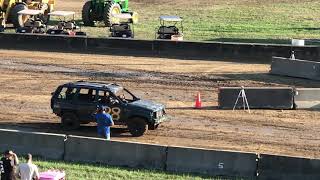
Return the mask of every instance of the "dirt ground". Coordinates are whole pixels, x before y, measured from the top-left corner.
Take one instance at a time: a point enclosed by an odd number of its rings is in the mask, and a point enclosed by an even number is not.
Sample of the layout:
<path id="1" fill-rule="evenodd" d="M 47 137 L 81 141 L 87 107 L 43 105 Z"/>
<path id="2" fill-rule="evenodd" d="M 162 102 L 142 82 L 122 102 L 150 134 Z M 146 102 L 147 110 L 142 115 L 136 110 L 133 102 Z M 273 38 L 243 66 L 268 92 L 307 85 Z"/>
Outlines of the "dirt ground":
<path id="1" fill-rule="evenodd" d="M 92 80 L 118 83 L 126 87 L 140 97 L 153 100 L 165 104 L 171 120 L 164 123 L 156 130 L 150 131 L 142 137 L 135 138 L 130 136 L 126 129 L 117 127 L 112 129 L 112 138 L 118 140 L 153 143 L 167 145 L 200 147 L 216 149 L 244 151 L 320 158 L 320 124 L 318 111 L 296 110 L 253 110 L 251 114 L 240 110 L 233 112 L 229 110 L 217 110 L 217 92 L 219 86 L 279 86 L 320 87 L 319 83 L 314 81 L 284 77 L 272 76 L 268 74 L 269 68 L 268 64 L 237 63 L 221 61 L 203 61 L 137 57 L 59 53 L 0 50 L 0 84 L 0 128 L 6 127 L 30 130 L 81 135 L 96 136 L 96 129 L 94 123 L 81 127 L 78 131 L 66 132 L 62 131 L 59 123 L 60 119 L 53 114 L 50 108 L 50 94 L 60 84 L 71 81 L 82 80 Z M 195 96 L 198 91 L 201 92 L 204 108 L 200 110 L 193 109 Z"/>

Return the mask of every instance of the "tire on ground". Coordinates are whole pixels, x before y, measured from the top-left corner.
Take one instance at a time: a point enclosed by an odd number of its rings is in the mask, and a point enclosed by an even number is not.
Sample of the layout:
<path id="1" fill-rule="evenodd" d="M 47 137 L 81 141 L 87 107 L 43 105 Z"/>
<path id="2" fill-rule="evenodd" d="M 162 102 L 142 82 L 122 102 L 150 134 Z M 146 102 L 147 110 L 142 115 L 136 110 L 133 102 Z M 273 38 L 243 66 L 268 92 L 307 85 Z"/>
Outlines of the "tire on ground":
<path id="1" fill-rule="evenodd" d="M 129 130 L 132 135 L 132 136 L 137 137 L 141 136 L 147 132 L 148 128 L 147 121 L 146 123 L 145 119 L 138 117 L 134 117 L 136 118 L 129 119 L 127 123 L 128 127 Z"/>
<path id="2" fill-rule="evenodd" d="M 61 118 L 61 123 L 64 129 L 67 130 L 72 130 L 76 129 L 80 127 L 80 123 L 77 117 L 74 113 L 64 113 Z"/>
<path id="3" fill-rule="evenodd" d="M 19 15 L 18 12 L 23 10 L 28 9 L 26 5 L 24 4 L 17 4 L 16 7 L 15 5 L 11 11 L 10 16 L 11 14 L 11 19 L 12 23 L 16 29 L 17 28 L 24 27 L 24 24 L 29 17 L 30 16 Z"/>
<path id="4" fill-rule="evenodd" d="M 105 8 L 104 17 L 103 17 L 105 25 L 105 26 L 109 27 L 114 23 L 115 23 L 116 20 L 112 16 L 113 13 L 119 13 L 120 15 L 121 11 L 121 8 L 119 4 L 115 3 L 108 3 Z"/>
<path id="5" fill-rule="evenodd" d="M 151 130 L 156 130 L 158 128 L 159 124 L 155 125 L 153 124 L 149 124 L 148 129 Z"/>
<path id="6" fill-rule="evenodd" d="M 82 19 L 85 26 L 94 26 L 94 21 L 91 14 L 92 12 L 91 5 L 91 1 L 87 1 L 83 6 L 82 11 Z"/>

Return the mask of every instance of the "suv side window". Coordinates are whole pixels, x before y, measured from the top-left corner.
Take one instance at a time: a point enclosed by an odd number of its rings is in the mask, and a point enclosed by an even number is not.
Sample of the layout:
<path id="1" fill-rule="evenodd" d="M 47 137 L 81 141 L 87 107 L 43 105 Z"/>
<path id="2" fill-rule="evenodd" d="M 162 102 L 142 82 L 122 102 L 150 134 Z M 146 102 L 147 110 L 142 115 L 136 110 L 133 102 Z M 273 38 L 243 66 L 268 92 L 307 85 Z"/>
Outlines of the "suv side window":
<path id="1" fill-rule="evenodd" d="M 99 90 L 98 95 L 98 97 L 99 103 L 104 104 L 109 104 L 110 102 L 109 98 L 111 97 L 109 97 L 110 95 L 108 91 Z"/>
<path id="2" fill-rule="evenodd" d="M 87 103 L 94 102 L 96 98 L 96 90 L 92 89 L 85 88 L 81 88 L 79 91 L 78 96 L 78 101 L 85 102 L 89 102 Z"/>
<path id="3" fill-rule="evenodd" d="M 76 88 L 68 87 L 63 87 L 60 92 L 58 96 L 58 99 L 63 100 L 72 100 L 75 94 L 76 94 L 76 90 L 77 90 Z"/>

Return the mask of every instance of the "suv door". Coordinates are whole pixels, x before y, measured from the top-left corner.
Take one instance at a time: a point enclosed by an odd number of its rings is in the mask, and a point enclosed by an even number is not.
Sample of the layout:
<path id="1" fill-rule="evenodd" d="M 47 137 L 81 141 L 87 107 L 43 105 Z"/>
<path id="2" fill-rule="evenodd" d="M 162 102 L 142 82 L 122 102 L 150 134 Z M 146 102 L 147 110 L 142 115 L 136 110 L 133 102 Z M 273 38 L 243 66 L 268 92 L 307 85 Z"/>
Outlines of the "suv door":
<path id="1" fill-rule="evenodd" d="M 89 122 L 94 121 L 94 114 L 96 110 L 98 104 L 97 97 L 97 90 L 92 88 L 80 88 L 77 90 L 77 94 L 76 97 L 74 101 L 76 105 L 77 109 L 77 115 L 81 123 L 82 122 Z"/>
<path id="2" fill-rule="evenodd" d="M 123 105 L 119 100 L 118 98 L 113 95 L 114 94 L 109 91 L 103 90 L 99 90 L 98 94 L 99 104 L 105 106 L 107 106 L 106 113 L 109 113 L 112 117 L 113 120 L 115 124 L 122 124 L 119 122 L 123 121 L 124 117 L 124 110 Z"/>
<path id="3" fill-rule="evenodd" d="M 62 115 L 60 114 L 64 111 L 72 111 L 76 108 L 73 103 L 73 99 L 77 91 L 78 90 L 74 87 L 63 86 L 63 87 L 58 88 L 57 91 L 52 99 L 52 106 L 53 112 L 57 114 L 58 115 Z"/>

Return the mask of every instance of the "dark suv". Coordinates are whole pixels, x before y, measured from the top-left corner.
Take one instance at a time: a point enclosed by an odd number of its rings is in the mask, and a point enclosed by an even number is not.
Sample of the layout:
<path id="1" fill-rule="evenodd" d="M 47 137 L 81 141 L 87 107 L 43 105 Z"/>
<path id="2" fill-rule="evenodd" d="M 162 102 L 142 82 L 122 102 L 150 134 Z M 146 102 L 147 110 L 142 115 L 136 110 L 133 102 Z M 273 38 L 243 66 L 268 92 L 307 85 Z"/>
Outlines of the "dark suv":
<path id="1" fill-rule="evenodd" d="M 98 82 L 91 82 L 79 81 L 77 82 L 64 84 L 59 86 L 52 94 L 51 103 L 51 108 L 55 114 L 61 117 L 61 123 L 65 129 L 77 129 L 80 125 L 95 121 L 94 116 L 98 105 L 103 105 L 108 107 L 106 112 L 112 115 L 115 124 L 127 125 L 130 132 L 133 136 L 141 136 L 149 129 L 153 130 L 157 128 L 159 124 L 167 119 L 164 105 L 155 103 L 151 101 L 139 99 L 126 89 L 116 84 L 109 84 Z"/>

